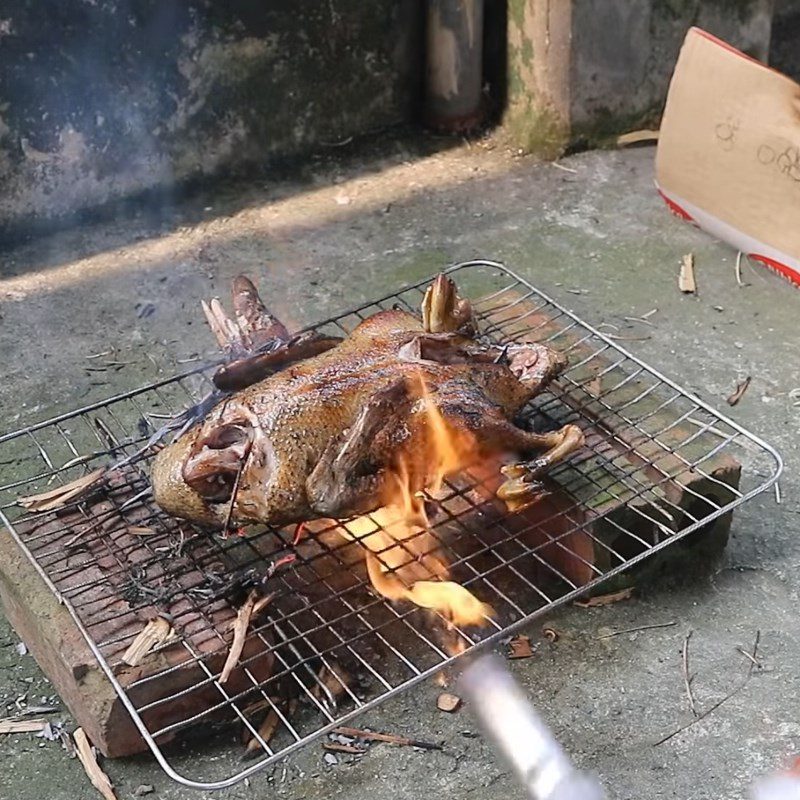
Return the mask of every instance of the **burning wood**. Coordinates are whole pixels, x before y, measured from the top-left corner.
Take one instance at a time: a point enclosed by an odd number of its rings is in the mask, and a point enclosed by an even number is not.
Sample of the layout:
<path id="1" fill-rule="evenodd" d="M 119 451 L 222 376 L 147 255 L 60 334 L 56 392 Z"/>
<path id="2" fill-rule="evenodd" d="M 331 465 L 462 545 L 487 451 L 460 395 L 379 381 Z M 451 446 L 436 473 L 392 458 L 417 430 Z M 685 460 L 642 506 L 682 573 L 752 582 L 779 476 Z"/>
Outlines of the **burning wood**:
<path id="1" fill-rule="evenodd" d="M 156 648 L 176 640 L 178 637 L 170 622 L 165 617 L 156 617 L 148 622 L 146 626 L 138 635 L 124 653 L 121 659 L 124 663 L 130 666 L 138 666 L 144 658 Z"/>
<path id="2" fill-rule="evenodd" d="M 53 510 L 66 505 L 69 501 L 77 498 L 89 491 L 106 473 L 106 468 L 100 468 L 69 483 L 43 493 L 17 498 L 17 503 L 30 511 L 41 512 Z"/>
<path id="3" fill-rule="evenodd" d="M 73 738 L 77 755 L 90 781 L 106 800 L 118 800 L 110 780 L 106 774 L 99 765 L 95 756 L 93 748 L 82 728 L 77 728 L 73 734 Z"/>

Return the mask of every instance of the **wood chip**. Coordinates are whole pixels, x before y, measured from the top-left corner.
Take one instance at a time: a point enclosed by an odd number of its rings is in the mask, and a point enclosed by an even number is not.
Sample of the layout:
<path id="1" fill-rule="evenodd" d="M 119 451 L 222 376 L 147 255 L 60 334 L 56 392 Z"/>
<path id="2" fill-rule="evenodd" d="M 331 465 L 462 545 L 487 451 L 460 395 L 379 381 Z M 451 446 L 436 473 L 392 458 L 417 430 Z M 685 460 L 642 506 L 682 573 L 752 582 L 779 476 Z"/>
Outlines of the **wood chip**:
<path id="1" fill-rule="evenodd" d="M 617 139 L 617 147 L 623 147 L 650 142 L 657 142 L 659 138 L 659 130 L 645 129 L 640 129 L 620 135 Z"/>
<path id="2" fill-rule="evenodd" d="M 534 651 L 531 645 L 530 638 L 525 635 L 520 635 L 512 638 L 509 643 L 510 649 L 508 655 L 508 659 L 519 659 L 528 658 L 534 655 Z"/>
<path id="3" fill-rule="evenodd" d="M 437 708 L 443 712 L 452 713 L 456 711 L 460 708 L 462 702 L 461 698 L 454 694 L 447 692 L 443 692 L 438 695 L 437 702 Z"/>
<path id="4" fill-rule="evenodd" d="M 555 629 L 548 626 L 542 627 L 542 634 L 548 641 L 552 642 L 556 642 L 560 637 L 559 632 Z"/>
<path id="5" fill-rule="evenodd" d="M 684 293 L 696 293 L 696 285 L 694 271 L 694 255 L 690 253 L 682 257 L 678 282 L 680 291 Z"/>
<path id="6" fill-rule="evenodd" d="M 280 718 L 274 709 L 271 709 L 261 724 L 258 729 L 258 734 L 264 742 L 269 743 L 275 734 L 280 723 Z M 252 736 L 247 744 L 246 750 L 247 754 L 262 749 L 262 745 L 257 737 Z"/>
<path id="7" fill-rule="evenodd" d="M 272 601 L 274 597 L 274 592 L 264 596 L 257 600 L 253 607 L 252 616 L 256 616 L 268 606 Z"/>
<path id="8" fill-rule="evenodd" d="M 44 493 L 17 498 L 17 503 L 28 510 L 37 512 L 53 510 L 61 507 L 71 500 L 76 498 L 91 488 L 105 473 L 105 468 L 100 468 L 71 482 Z"/>
<path id="9" fill-rule="evenodd" d="M 327 695 L 335 700 L 345 692 L 347 686 L 351 683 L 352 679 L 348 673 L 338 664 L 334 664 L 332 669 L 323 665 L 318 673 L 316 677 L 317 682 L 312 690 L 312 695 L 318 699 L 322 699 L 323 695 Z"/>
<path id="10" fill-rule="evenodd" d="M 95 757 L 91 744 L 82 728 L 77 728 L 72 737 L 76 748 L 77 755 L 87 775 L 94 786 L 106 800 L 118 800 L 108 776 L 100 767 Z"/>
<path id="11" fill-rule="evenodd" d="M 42 719 L 24 720 L 0 720 L 0 734 L 8 734 L 41 732 L 47 724 L 47 721 Z"/>
<path id="12" fill-rule="evenodd" d="M 147 526 L 130 526 L 127 528 L 127 532 L 132 535 L 139 536 L 147 536 L 154 535 L 159 532 Z"/>
<path id="13" fill-rule="evenodd" d="M 176 639 L 177 636 L 169 621 L 162 617 L 158 617 L 149 621 L 145 627 L 127 649 L 121 659 L 124 663 L 130 666 L 138 666 L 144 658 L 157 647 Z"/>
<path id="14" fill-rule="evenodd" d="M 633 587 L 629 587 L 617 592 L 591 597 L 585 600 L 577 600 L 574 604 L 579 607 L 588 608 L 605 606 L 629 599 L 632 595 L 633 591 Z"/>
<path id="15" fill-rule="evenodd" d="M 233 637 L 230 649 L 219 678 L 220 683 L 226 683 L 238 662 L 243 650 L 254 607 L 259 600 L 259 593 L 252 589 L 245 602 L 238 612 L 237 617 L 233 624 Z"/>
<path id="16" fill-rule="evenodd" d="M 733 406 L 737 405 L 747 390 L 751 382 L 751 376 L 747 376 L 744 380 L 738 383 L 735 390 L 727 399 L 728 405 Z"/>
<path id="17" fill-rule="evenodd" d="M 374 741 L 383 742 L 398 746 L 411 746 L 424 749 L 437 750 L 441 750 L 442 746 L 439 744 L 423 741 L 399 735 L 375 732 L 349 727 L 343 726 L 335 729 L 333 732 L 340 735 L 365 741 Z"/>
<path id="18" fill-rule="evenodd" d="M 367 748 L 354 745 L 343 744 L 334 742 L 323 742 L 323 748 L 327 751 L 339 752 L 357 755 L 362 755 L 367 752 Z"/>
<path id="19" fill-rule="evenodd" d="M 298 698 L 294 697 L 284 704 L 279 698 L 263 699 L 247 707 L 243 712 L 248 716 L 265 707 L 269 707 L 269 711 L 257 730 L 260 737 L 268 744 L 276 733 L 282 721 L 276 709 L 279 705 L 286 719 L 291 719 L 296 712 L 299 703 Z M 251 736 L 246 747 L 246 756 L 264 748 L 257 737 Z M 249 734 L 249 729 L 245 729 L 245 734 Z"/>

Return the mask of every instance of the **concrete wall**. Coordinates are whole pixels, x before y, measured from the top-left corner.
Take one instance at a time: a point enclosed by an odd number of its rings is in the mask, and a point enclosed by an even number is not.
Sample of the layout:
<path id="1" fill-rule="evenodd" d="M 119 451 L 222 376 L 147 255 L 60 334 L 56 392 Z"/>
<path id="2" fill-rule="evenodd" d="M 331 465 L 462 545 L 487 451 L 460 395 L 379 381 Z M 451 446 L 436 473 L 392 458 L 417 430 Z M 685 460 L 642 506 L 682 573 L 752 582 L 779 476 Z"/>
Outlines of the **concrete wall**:
<path id="1" fill-rule="evenodd" d="M 767 60 L 774 0 L 566 0 L 509 0 L 509 100 L 505 123 L 513 142 L 524 149 L 554 155 L 574 141 L 599 142 L 606 136 L 645 125 L 657 125 L 681 43 L 689 27 L 696 24 L 761 60 Z"/>
<path id="2" fill-rule="evenodd" d="M 679 50 L 688 28 L 695 24 L 762 61 L 766 61 L 769 48 L 773 0 L 639 0 L 635 2 L 600 0 L 576 0 L 573 11 L 573 57 L 571 67 L 571 121 L 574 132 L 593 134 L 616 133 L 649 120 L 657 126 Z"/>
<path id="3" fill-rule="evenodd" d="M 7 0 L 0 7 L 0 232 L 24 221 L 61 215 L 152 189 L 162 189 L 199 177 L 266 165 L 271 157 L 297 154 L 317 145 L 411 119 L 419 97 L 422 65 L 421 0 L 325 0 L 269 0 Z"/>

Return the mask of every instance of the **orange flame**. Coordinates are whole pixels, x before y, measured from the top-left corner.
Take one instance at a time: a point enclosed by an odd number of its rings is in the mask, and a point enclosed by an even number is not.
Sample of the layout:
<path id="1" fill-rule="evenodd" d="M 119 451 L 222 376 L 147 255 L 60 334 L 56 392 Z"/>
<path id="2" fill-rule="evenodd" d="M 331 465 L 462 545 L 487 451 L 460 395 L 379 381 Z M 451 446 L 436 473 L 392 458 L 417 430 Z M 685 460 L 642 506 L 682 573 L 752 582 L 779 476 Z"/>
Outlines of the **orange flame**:
<path id="1" fill-rule="evenodd" d="M 484 625 L 494 611 L 465 588 L 449 579 L 449 567 L 436 539 L 431 533 L 423 499 L 413 491 L 412 466 L 403 459 L 399 459 L 384 497 L 384 506 L 371 514 L 344 524 L 345 535 L 361 543 L 367 549 L 366 560 L 368 574 L 374 588 L 387 599 L 409 601 L 418 606 L 438 612 L 451 624 L 459 627 Z M 475 460 L 477 449 L 474 436 L 449 426 L 422 378 L 419 374 L 420 419 L 424 437 L 426 464 L 425 486 L 434 493 L 440 490 L 444 479 Z"/>

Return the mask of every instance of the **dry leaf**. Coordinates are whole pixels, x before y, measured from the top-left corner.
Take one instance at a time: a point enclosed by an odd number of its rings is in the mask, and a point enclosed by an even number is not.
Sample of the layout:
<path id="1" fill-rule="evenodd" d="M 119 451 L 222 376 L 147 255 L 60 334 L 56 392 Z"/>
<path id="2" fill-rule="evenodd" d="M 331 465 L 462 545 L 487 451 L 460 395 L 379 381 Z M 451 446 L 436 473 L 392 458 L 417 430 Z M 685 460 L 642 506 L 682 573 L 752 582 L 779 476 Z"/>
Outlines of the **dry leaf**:
<path id="1" fill-rule="evenodd" d="M 154 648 L 178 638 L 170 623 L 164 617 L 158 617 L 149 621 L 145 627 L 127 649 L 123 655 L 121 660 L 130 666 L 137 666 Z"/>
<path id="2" fill-rule="evenodd" d="M 508 656 L 509 659 L 517 659 L 528 658 L 534 655 L 534 651 L 531 645 L 530 638 L 525 635 L 520 635 L 512 638 L 509 643 L 510 649 Z"/>
<path id="3" fill-rule="evenodd" d="M 751 377 L 747 376 L 742 382 L 738 383 L 735 390 L 727 399 L 727 403 L 731 406 L 735 406 L 741 399 L 747 390 L 751 382 Z"/>
<path id="4" fill-rule="evenodd" d="M 94 755 L 91 744 L 82 728 L 77 728 L 73 735 L 73 739 L 78 757 L 87 775 L 95 787 L 103 796 L 107 800 L 118 800 L 108 777 L 100 767 Z"/>
<path id="5" fill-rule="evenodd" d="M 47 511 L 59 508 L 82 494 L 92 487 L 105 473 L 105 468 L 100 468 L 71 482 L 44 493 L 17 498 L 17 503 L 27 509 L 36 512 Z"/>
<path id="6" fill-rule="evenodd" d="M 0 720 L 0 734 L 8 734 L 40 732 L 46 727 L 47 721 L 42 719 L 26 720 L 10 720 Z"/>
<path id="7" fill-rule="evenodd" d="M 694 273 L 694 257 L 692 253 L 682 256 L 680 271 L 678 281 L 680 291 L 684 293 L 696 293 L 696 285 Z"/>
<path id="8" fill-rule="evenodd" d="M 595 397 L 599 397 L 602 393 L 602 383 L 600 375 L 596 376 L 586 384 L 586 389 L 588 393 Z"/>
<path id="9" fill-rule="evenodd" d="M 617 146 L 622 147 L 648 142 L 654 142 L 658 141 L 659 135 L 659 130 L 643 129 L 633 131 L 620 135 L 617 139 Z"/>
<path id="10" fill-rule="evenodd" d="M 604 606 L 629 599 L 632 595 L 633 591 L 633 587 L 629 587 L 617 592 L 591 597 L 585 600 L 577 600 L 574 604 L 579 607 L 588 608 Z"/>
<path id="11" fill-rule="evenodd" d="M 245 602 L 238 612 L 237 617 L 233 624 L 233 637 L 230 649 L 219 678 L 220 683 L 226 683 L 238 662 L 243 650 L 254 607 L 259 599 L 257 590 L 251 590 Z"/>
<path id="12" fill-rule="evenodd" d="M 461 698 L 454 694 L 445 692 L 439 694 L 437 701 L 437 708 L 442 711 L 449 713 L 456 712 L 462 703 Z"/>

